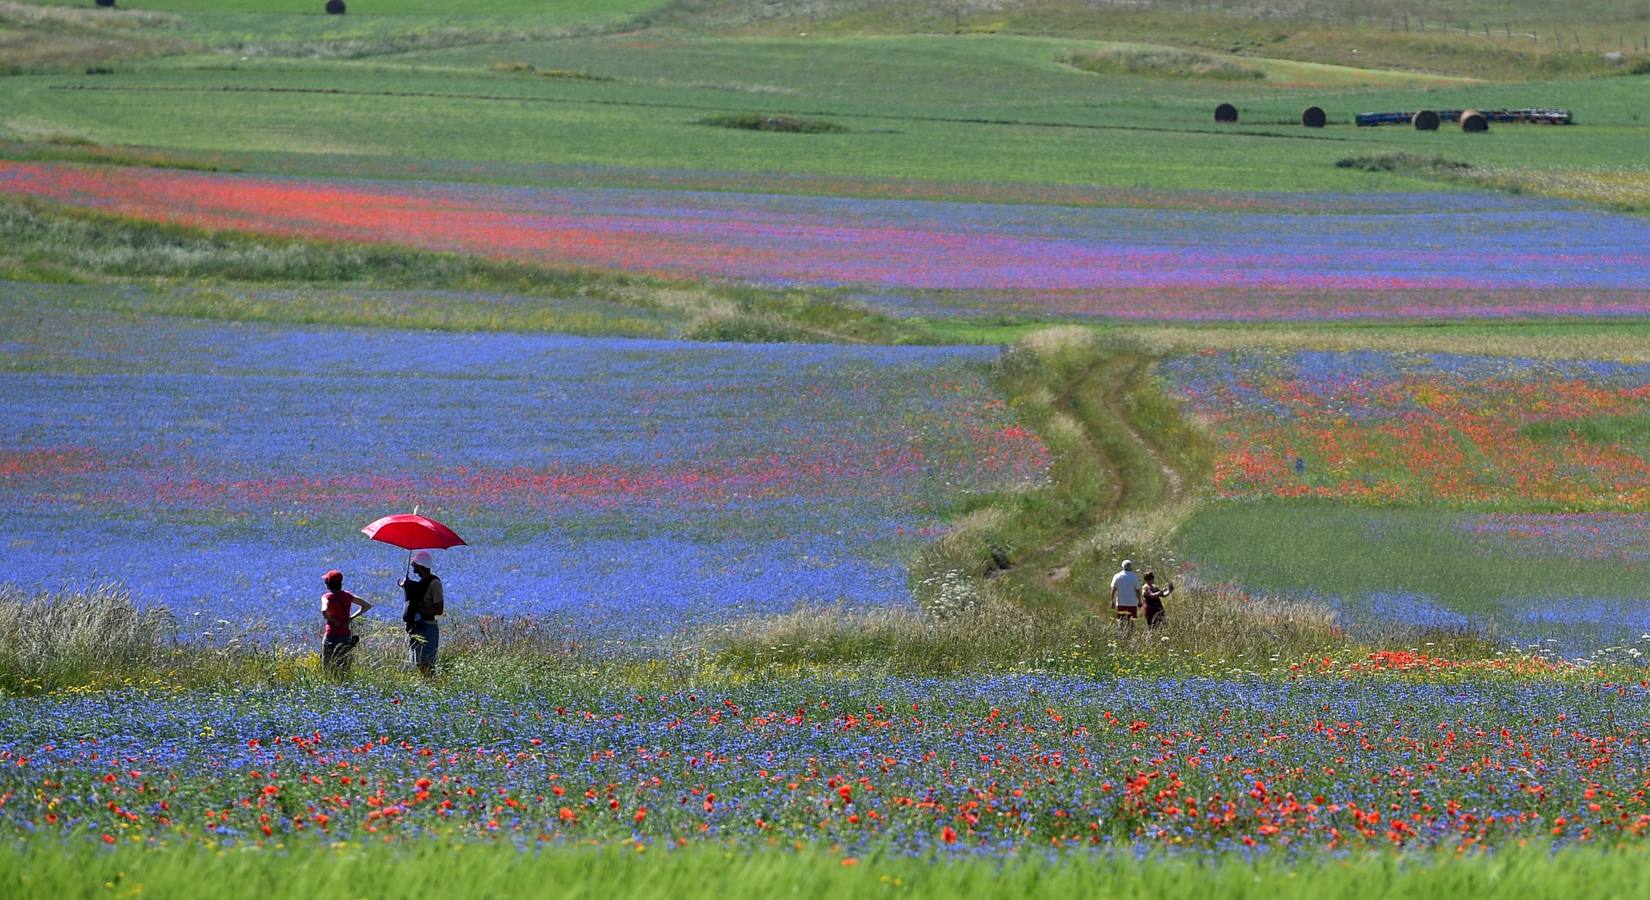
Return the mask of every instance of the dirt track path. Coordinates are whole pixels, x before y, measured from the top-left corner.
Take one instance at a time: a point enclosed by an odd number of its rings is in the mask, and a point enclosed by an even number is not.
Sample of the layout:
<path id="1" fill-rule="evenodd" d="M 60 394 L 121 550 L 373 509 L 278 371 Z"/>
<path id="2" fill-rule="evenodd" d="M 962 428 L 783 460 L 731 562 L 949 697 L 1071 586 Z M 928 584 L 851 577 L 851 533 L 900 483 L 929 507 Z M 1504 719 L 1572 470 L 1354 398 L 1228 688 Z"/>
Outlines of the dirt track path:
<path id="1" fill-rule="evenodd" d="M 1185 497 L 1185 481 L 1180 472 L 1165 462 L 1161 452 L 1154 443 L 1149 440 L 1133 421 L 1124 416 L 1120 416 L 1119 421 L 1129 433 L 1131 440 L 1141 448 L 1162 476 L 1165 488 L 1162 496 L 1154 501 L 1155 505 L 1176 503 Z"/>
<path id="2" fill-rule="evenodd" d="M 1160 451 L 1131 417 L 1125 398 L 1128 392 L 1140 388 L 1150 369 L 1150 360 L 1121 358 L 1096 362 L 1054 395 L 1054 407 L 1079 426 L 1081 444 L 1106 473 L 1110 496 L 1088 521 L 1066 529 L 1024 554 L 1020 563 L 1032 572 L 1045 588 L 1067 594 L 1078 593 L 1067 582 L 1070 572 L 1071 545 L 1091 533 L 1096 526 L 1126 511 L 1177 502 L 1185 497 L 1186 487 L 1184 476 L 1165 461 Z M 1127 437 L 1129 444 L 1148 459 L 1160 475 L 1161 483 L 1130 483 L 1123 463 L 1106 450 L 1106 442 L 1095 438 L 1100 428 L 1119 428 Z M 1093 406 L 1099 406 L 1099 415 L 1094 414 Z"/>

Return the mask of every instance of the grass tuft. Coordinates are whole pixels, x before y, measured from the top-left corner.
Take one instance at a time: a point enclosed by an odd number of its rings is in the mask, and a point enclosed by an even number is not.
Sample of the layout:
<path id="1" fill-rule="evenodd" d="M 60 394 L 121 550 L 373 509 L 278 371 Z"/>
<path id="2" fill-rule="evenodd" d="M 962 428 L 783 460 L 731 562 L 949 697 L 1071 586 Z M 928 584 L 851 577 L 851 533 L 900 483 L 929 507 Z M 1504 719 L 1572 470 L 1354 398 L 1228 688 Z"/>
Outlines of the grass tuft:
<path id="1" fill-rule="evenodd" d="M 1059 59 L 1063 63 L 1084 71 L 1100 74 L 1237 81 L 1264 79 L 1266 73 L 1261 68 L 1211 54 L 1194 51 L 1164 48 L 1107 48 L 1097 50 L 1068 52 Z"/>
<path id="2" fill-rule="evenodd" d="M 798 116 L 741 113 L 712 116 L 701 119 L 698 124 L 731 129 L 770 132 L 815 134 L 848 132 L 846 127 L 827 120 Z"/>
<path id="3" fill-rule="evenodd" d="M 1522 436 L 1544 441 L 1563 442 L 1576 439 L 1594 443 L 1621 444 L 1644 444 L 1650 437 L 1650 414 L 1597 415 L 1581 419 L 1566 419 L 1532 423 L 1519 429 Z"/>
<path id="4" fill-rule="evenodd" d="M 539 77 L 591 81 L 613 81 L 613 77 L 598 75 L 586 71 L 556 68 L 541 69 L 529 63 L 518 61 L 502 61 L 492 64 L 489 68 L 495 72 L 514 74 L 534 75 Z"/>
<path id="5" fill-rule="evenodd" d="M 1277 661 L 1327 657 L 1360 658 L 1377 646 L 1412 646 L 1444 638 L 1455 659 L 1488 654 L 1490 648 L 1466 635 L 1446 636 L 1396 626 L 1372 644 L 1353 643 L 1329 609 L 1314 603 L 1251 596 L 1229 590 L 1179 591 L 1170 599 L 1171 624 L 1158 630 L 1120 625 L 1096 607 L 1033 611 L 990 594 L 943 617 L 914 610 L 807 609 L 763 620 L 747 620 L 726 628 L 721 640 L 712 642 L 715 669 L 780 677 L 828 671 L 846 675 L 940 676 L 1035 672 L 1093 676 L 1142 671 L 1182 674 L 1274 669 Z"/>
<path id="6" fill-rule="evenodd" d="M 12 75 L 83 71 L 87 74 L 107 73 L 109 61 L 175 53 L 187 50 L 190 44 L 172 35 L 159 33 L 163 29 L 176 29 L 182 19 L 169 13 L 123 9 L 113 10 L 47 5 L 0 0 L 0 75 Z"/>
<path id="7" fill-rule="evenodd" d="M 1432 176 L 1448 176 L 1468 173 L 1474 168 L 1471 164 L 1438 156 L 1428 156 L 1401 151 L 1388 153 L 1364 155 L 1342 158 L 1335 163 L 1338 168 L 1369 172 L 1409 174 Z"/>
<path id="8" fill-rule="evenodd" d="M 218 52 L 246 57 L 278 57 L 312 59 L 347 60 L 475 46 L 486 46 L 556 40 L 602 33 L 609 29 L 600 26 L 571 25 L 566 27 L 508 29 L 441 26 L 409 31 L 373 33 L 339 37 L 325 36 L 318 37 L 274 38 L 251 36 L 228 40 L 214 47 Z"/>
<path id="9" fill-rule="evenodd" d="M 139 609 L 127 590 L 114 584 L 78 591 L 46 594 L 26 592 L 12 586 L 0 586 L 0 693 L 27 693 L 51 687 L 96 680 L 100 675 L 154 666 L 176 643 L 176 628 L 170 613 L 162 608 Z"/>

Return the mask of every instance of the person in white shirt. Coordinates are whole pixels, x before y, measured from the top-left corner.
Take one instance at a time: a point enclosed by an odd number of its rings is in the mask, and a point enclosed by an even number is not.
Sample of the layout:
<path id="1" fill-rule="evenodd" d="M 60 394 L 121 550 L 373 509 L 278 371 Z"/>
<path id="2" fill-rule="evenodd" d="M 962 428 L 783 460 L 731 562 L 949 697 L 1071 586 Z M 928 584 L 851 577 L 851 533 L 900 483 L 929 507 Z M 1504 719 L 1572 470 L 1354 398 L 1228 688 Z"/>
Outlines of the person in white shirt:
<path id="1" fill-rule="evenodd" d="M 1129 560 L 1124 560 L 1120 571 L 1113 576 L 1110 587 L 1110 597 L 1115 616 L 1119 620 L 1133 620 L 1138 616 L 1141 604 L 1141 580 L 1133 570 L 1133 563 Z"/>

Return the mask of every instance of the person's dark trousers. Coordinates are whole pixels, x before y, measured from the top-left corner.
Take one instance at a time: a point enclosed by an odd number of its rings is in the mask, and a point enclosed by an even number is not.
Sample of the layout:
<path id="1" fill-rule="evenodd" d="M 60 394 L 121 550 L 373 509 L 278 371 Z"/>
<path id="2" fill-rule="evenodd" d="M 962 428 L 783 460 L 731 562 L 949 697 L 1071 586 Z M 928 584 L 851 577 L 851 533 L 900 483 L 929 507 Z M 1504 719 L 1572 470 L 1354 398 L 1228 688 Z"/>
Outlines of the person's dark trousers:
<path id="1" fill-rule="evenodd" d="M 350 669 L 350 653 L 360 638 L 352 636 L 348 638 L 327 638 L 323 640 L 322 657 L 323 668 L 328 674 L 339 676 L 347 673 Z"/>
<path id="2" fill-rule="evenodd" d="M 408 626 L 408 634 L 410 657 L 410 662 L 425 674 L 433 674 L 439 646 L 439 626 L 435 621 L 421 620 Z"/>

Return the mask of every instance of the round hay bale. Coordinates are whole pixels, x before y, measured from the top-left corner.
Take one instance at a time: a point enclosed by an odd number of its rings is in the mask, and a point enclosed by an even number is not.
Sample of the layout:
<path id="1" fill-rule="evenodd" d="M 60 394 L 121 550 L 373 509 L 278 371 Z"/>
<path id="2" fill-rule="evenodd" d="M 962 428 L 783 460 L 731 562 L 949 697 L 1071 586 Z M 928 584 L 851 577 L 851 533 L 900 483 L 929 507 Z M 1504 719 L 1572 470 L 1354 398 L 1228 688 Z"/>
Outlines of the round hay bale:
<path id="1" fill-rule="evenodd" d="M 1480 133 L 1489 131 L 1489 123 L 1487 118 L 1477 110 L 1468 109 L 1462 111 L 1460 118 L 1460 126 L 1464 132 L 1473 133 Z"/>
<path id="2" fill-rule="evenodd" d="M 1440 124 L 1440 118 L 1437 112 L 1432 110 L 1422 110 L 1412 115 L 1412 125 L 1416 130 L 1425 131 L 1434 131 L 1438 129 Z"/>
<path id="3" fill-rule="evenodd" d="M 96 6 L 104 8 L 113 8 L 116 4 L 116 0 L 95 0 Z"/>
<path id="4" fill-rule="evenodd" d="M 1303 111 L 1301 115 L 1301 123 L 1304 127 L 1311 128 L 1321 128 L 1325 126 L 1327 118 L 1323 108 L 1316 106 L 1310 106 Z"/>
<path id="5" fill-rule="evenodd" d="M 327 15 L 344 15 L 347 10 L 344 0 L 326 0 L 324 8 Z"/>
<path id="6" fill-rule="evenodd" d="M 1216 108 L 1214 114 L 1215 121 L 1218 123 L 1236 123 L 1238 120 L 1238 111 L 1236 107 L 1229 103 L 1221 103 Z"/>

